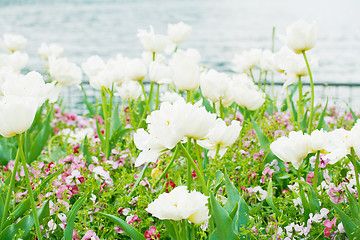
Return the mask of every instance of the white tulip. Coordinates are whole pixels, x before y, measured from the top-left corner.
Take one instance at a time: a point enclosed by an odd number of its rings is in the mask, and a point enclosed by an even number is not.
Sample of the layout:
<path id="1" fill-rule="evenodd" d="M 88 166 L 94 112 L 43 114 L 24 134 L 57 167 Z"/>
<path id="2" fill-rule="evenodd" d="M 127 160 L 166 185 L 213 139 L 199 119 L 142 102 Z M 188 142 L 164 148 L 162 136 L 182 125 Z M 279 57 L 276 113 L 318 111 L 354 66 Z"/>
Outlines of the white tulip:
<path id="1" fill-rule="evenodd" d="M 302 51 L 306 51 L 311 49 L 315 46 L 317 38 L 318 31 L 317 24 L 314 23 L 312 24 L 307 23 L 305 20 L 301 19 L 294 23 L 286 29 L 286 43 L 288 47 L 298 54 L 302 52 Z"/>
<path id="2" fill-rule="evenodd" d="M 171 41 L 172 41 L 176 44 L 181 43 L 187 40 L 192 31 L 192 27 L 182 22 L 180 22 L 176 24 L 168 24 L 168 35 Z"/>
<path id="3" fill-rule="evenodd" d="M 250 74 L 250 70 L 254 68 L 255 66 L 259 64 L 262 53 L 263 52 L 259 49 L 252 49 L 249 51 L 245 51 L 241 54 L 239 54 L 235 55 L 232 61 L 233 69 L 235 72 L 242 73 Z"/>
<path id="4" fill-rule="evenodd" d="M 204 148 L 209 149 L 208 156 L 214 158 L 216 153 L 217 148 L 218 144 L 220 148 L 219 152 L 219 156 L 222 157 L 225 153 L 227 151 L 227 147 L 231 146 L 235 142 L 238 137 L 240 133 L 241 127 L 239 121 L 232 121 L 230 126 L 226 126 L 225 120 L 217 119 L 215 124 L 209 131 L 204 140 L 197 141 L 198 144 Z"/>
<path id="5" fill-rule="evenodd" d="M 23 36 L 14 34 L 4 34 L 2 41 L 1 39 L 1 44 L 3 47 L 5 49 L 12 53 L 20 50 L 26 45 L 27 41 Z"/>
<path id="6" fill-rule="evenodd" d="M 48 44 L 42 43 L 39 49 L 38 50 L 39 55 L 45 60 L 48 61 L 49 58 L 52 57 L 57 58 L 63 53 L 64 49 L 60 46 L 59 45 L 54 43 Z"/>
<path id="7" fill-rule="evenodd" d="M 305 134 L 301 131 L 295 132 L 293 131 L 289 133 L 289 137 L 284 136 L 279 138 L 275 141 L 270 144 L 270 148 L 275 155 L 280 159 L 285 162 L 291 162 L 295 169 L 299 169 L 304 159 L 308 154 L 311 150 L 310 140 L 309 135 Z"/>
<path id="8" fill-rule="evenodd" d="M 167 84 L 172 82 L 172 72 L 170 68 L 164 64 L 163 64 L 156 62 L 152 62 L 149 66 L 149 77 L 152 82 L 155 82 L 159 84 Z"/>
<path id="9" fill-rule="evenodd" d="M 235 102 L 240 106 L 245 107 L 250 110 L 252 111 L 257 109 L 261 107 L 265 101 L 265 94 L 262 92 L 258 91 L 257 87 L 254 84 L 245 73 L 240 75 L 238 75 L 234 76 L 232 83 L 231 89 Z"/>
<path id="10" fill-rule="evenodd" d="M 178 186 L 169 193 L 160 194 L 156 200 L 149 204 L 145 210 L 150 213 L 154 216 L 162 220 L 167 219 L 179 221 L 180 220 L 186 219 L 196 224 L 201 224 L 209 219 L 209 211 L 206 205 L 208 201 L 208 197 L 196 191 L 189 192 L 185 186 Z"/>
<path id="11" fill-rule="evenodd" d="M 218 102 L 224 99 L 226 94 L 226 92 L 230 86 L 231 79 L 229 78 L 227 74 L 218 72 L 212 69 L 210 71 L 202 73 L 200 79 L 200 85 L 201 91 L 204 97 L 208 98 L 210 100 L 214 103 Z"/>
<path id="12" fill-rule="evenodd" d="M 142 95 L 142 90 L 141 86 L 138 82 L 134 81 L 128 81 L 124 83 L 119 87 L 115 87 L 117 93 L 114 94 L 120 96 L 123 100 L 127 99 L 131 99 L 136 100 Z"/>
<path id="13" fill-rule="evenodd" d="M 11 95 L 8 95 L 3 97 L 0 101 L 0 135 L 7 137 L 11 137 L 24 132 L 30 127 L 35 117 L 36 111 L 37 111 L 38 101 L 36 98 L 15 96 Z"/>
<path id="14" fill-rule="evenodd" d="M 42 76 L 38 72 L 32 71 L 25 75 L 19 75 L 5 82 L 1 87 L 1 91 L 5 96 L 10 95 L 22 97 L 28 97 L 36 99 L 38 103 L 38 107 L 44 103 L 46 99 L 52 99 L 52 96 L 49 94 L 52 92 L 52 88 L 54 88 L 55 83 L 50 83 L 46 84 Z M 55 102 L 57 98 L 56 95 Z"/>
<path id="15" fill-rule="evenodd" d="M 198 89 L 199 85 L 200 75 L 200 69 L 198 65 L 198 61 L 200 60 L 200 55 L 197 50 L 192 49 L 188 49 L 187 51 L 180 50 L 175 53 L 170 61 L 169 65 L 172 70 L 173 74 L 173 80 L 177 88 L 181 90 L 194 90 Z"/>
<path id="16" fill-rule="evenodd" d="M 154 53 L 162 52 L 167 46 L 169 42 L 169 40 L 167 36 L 163 35 L 155 34 L 152 26 L 150 26 L 150 31 L 142 30 L 138 30 L 138 34 L 137 35 L 140 40 L 141 43 L 146 50 L 150 52 Z"/>
<path id="17" fill-rule="evenodd" d="M 128 60 L 126 66 L 126 74 L 127 78 L 128 78 L 135 81 L 141 81 L 145 79 L 147 72 L 147 68 L 144 62 L 140 59 L 130 59 L 132 60 Z"/>
<path id="18" fill-rule="evenodd" d="M 353 134 L 349 133 L 351 132 L 344 129 L 336 129 L 326 134 L 326 138 L 322 141 L 324 141 L 324 150 L 329 153 L 324 156 L 324 159 L 328 159 L 330 164 L 334 164 L 338 161 L 345 157 L 346 157 L 347 154 L 350 154 L 350 150 L 351 144 L 349 144 L 350 137 L 349 136 Z M 355 129 L 353 133 L 356 131 Z"/>
<path id="19" fill-rule="evenodd" d="M 49 62 L 49 73 L 57 82 L 59 84 L 62 86 L 71 86 L 78 85 L 81 83 L 82 77 L 82 73 L 81 68 L 70 62 L 65 58 L 58 58 L 50 57 Z"/>
<path id="20" fill-rule="evenodd" d="M 359 118 L 353 127 L 350 131 L 349 135 L 348 144 L 349 146 L 353 147 L 357 156 L 360 156 L 360 121 Z"/>
<path id="21" fill-rule="evenodd" d="M 22 53 L 18 51 L 15 52 L 8 55 L 6 54 L 0 54 L 0 67 L 9 67 L 14 71 L 12 72 L 18 73 L 25 67 L 28 62 L 29 58 L 27 54 L 26 53 Z"/>
<path id="22" fill-rule="evenodd" d="M 182 98 L 182 96 L 175 92 L 171 92 L 167 91 L 160 94 L 160 101 L 162 102 L 175 103 L 178 99 Z"/>

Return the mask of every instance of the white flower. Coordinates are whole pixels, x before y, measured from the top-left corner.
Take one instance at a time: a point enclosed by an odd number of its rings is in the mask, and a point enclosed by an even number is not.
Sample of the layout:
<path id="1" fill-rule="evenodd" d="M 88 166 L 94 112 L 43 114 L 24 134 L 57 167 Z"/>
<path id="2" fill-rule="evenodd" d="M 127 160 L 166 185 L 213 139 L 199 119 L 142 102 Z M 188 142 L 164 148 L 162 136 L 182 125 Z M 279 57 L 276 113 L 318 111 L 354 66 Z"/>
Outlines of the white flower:
<path id="1" fill-rule="evenodd" d="M 195 90 L 199 87 L 200 73 L 200 69 L 198 63 L 200 59 L 200 55 L 198 51 L 194 49 L 189 49 L 185 51 L 180 50 L 175 53 L 170 61 L 169 65 L 173 73 L 173 80 L 176 87 L 180 90 Z"/>
<path id="2" fill-rule="evenodd" d="M 236 140 L 240 133 L 241 127 L 239 121 L 232 121 L 231 126 L 226 126 L 225 120 L 224 122 L 221 118 L 217 119 L 215 124 L 209 131 L 204 140 L 197 141 L 198 144 L 204 148 L 209 149 L 208 156 L 214 158 L 216 153 L 217 146 L 220 145 L 219 156 L 221 157 L 226 153 L 227 147 L 232 145 Z"/>
<path id="3" fill-rule="evenodd" d="M 311 149 L 309 135 L 305 134 L 301 131 L 295 132 L 293 131 L 289 133 L 289 137 L 284 136 L 279 138 L 275 141 L 270 144 L 270 148 L 274 154 L 284 162 L 291 162 L 295 169 L 299 169 L 305 157 L 307 156 Z"/>
<path id="4" fill-rule="evenodd" d="M 138 82 L 132 81 L 128 81 L 124 83 L 119 87 L 115 87 L 117 93 L 114 94 L 118 96 L 119 96 L 123 99 L 130 99 L 137 100 L 142 94 L 142 90 L 141 86 Z"/>
<path id="5" fill-rule="evenodd" d="M 120 84 L 126 81 L 127 78 L 126 73 L 127 64 L 129 60 L 118 53 L 116 59 L 111 59 L 106 63 L 98 56 L 93 56 L 89 58 L 86 62 L 81 65 L 83 70 L 88 77 L 91 86 L 96 89 L 100 90 L 104 87 L 110 90 L 115 83 Z"/>
<path id="6" fill-rule="evenodd" d="M 250 75 L 250 70 L 254 68 L 255 66 L 259 64 L 262 53 L 263 52 L 259 49 L 252 49 L 249 51 L 245 51 L 241 54 L 236 54 L 234 57 L 232 61 L 233 69 L 235 72 L 241 73 L 245 73 Z"/>
<path id="7" fill-rule="evenodd" d="M 130 79 L 136 81 L 141 81 L 145 79 L 147 72 L 147 68 L 144 62 L 140 59 L 130 59 L 132 60 L 128 60 L 126 66 L 126 76 Z"/>
<path id="8" fill-rule="evenodd" d="M 47 61 L 50 57 L 58 58 L 63 52 L 64 50 L 62 47 L 57 44 L 53 43 L 49 44 L 42 43 L 39 49 L 38 50 L 39 55 L 45 60 Z"/>
<path id="9" fill-rule="evenodd" d="M 25 67 L 28 62 L 29 58 L 27 54 L 26 53 L 22 53 L 18 51 L 15 52 L 10 54 L 0 54 L 0 67 L 9 67 L 14 71 L 12 72 L 18 73 Z"/>
<path id="10" fill-rule="evenodd" d="M 55 58 L 53 55 L 49 60 L 49 74 L 62 86 L 71 86 L 78 85 L 81 83 L 82 77 L 82 72 L 80 68 L 73 63 L 69 62 L 66 58 Z"/>
<path id="11" fill-rule="evenodd" d="M 349 142 L 350 138 L 349 137 L 350 133 L 351 132 L 344 129 L 336 129 L 326 134 L 327 136 L 324 140 L 324 150 L 329 153 L 327 154 L 322 158 L 327 159 L 328 159 L 330 164 L 334 164 L 335 163 L 346 156 L 346 155 L 350 153 L 350 149 L 351 145 Z"/>
<path id="12" fill-rule="evenodd" d="M 160 101 L 163 102 L 173 103 L 177 101 L 178 99 L 182 98 L 182 96 L 175 92 L 171 92 L 167 91 L 160 94 Z"/>
<path id="13" fill-rule="evenodd" d="M 187 40 L 192 31 L 192 27 L 182 22 L 180 22 L 176 24 L 168 24 L 168 35 L 171 41 L 172 41 L 176 44 L 181 43 Z"/>
<path id="14" fill-rule="evenodd" d="M 302 51 L 306 51 L 309 50 L 315 46 L 317 38 L 318 30 L 317 26 L 315 23 L 311 24 L 307 23 L 305 20 L 301 19 L 294 23 L 286 29 L 286 43 L 288 47 L 298 54 L 302 52 Z"/>
<path id="15" fill-rule="evenodd" d="M 156 53 L 161 52 L 167 47 L 169 40 L 167 36 L 163 35 L 155 34 L 152 26 L 150 26 L 150 31 L 142 30 L 138 30 L 138 32 L 137 36 L 140 40 L 141 43 L 146 50 L 150 52 L 154 52 Z"/>
<path id="16" fill-rule="evenodd" d="M 357 156 L 360 156 L 360 120 L 357 120 L 357 121 L 350 131 L 349 135 L 348 144 L 349 146 L 353 147 Z"/>
<path id="17" fill-rule="evenodd" d="M 250 110 L 255 110 L 261 107 L 265 101 L 265 94 L 262 92 L 258 91 L 256 86 L 254 84 L 245 73 L 244 74 L 234 76 L 232 83 L 232 86 L 230 87 L 230 91 L 232 91 L 233 97 L 236 103 L 240 106 L 245 107 Z"/>
<path id="18" fill-rule="evenodd" d="M 20 134 L 26 131 L 31 125 L 34 119 L 37 110 L 38 102 L 37 98 L 15 96 L 11 95 L 8 95 L 3 97 L 0 101 L 0 135 L 7 137 L 11 137 L 17 134 Z"/>
<path id="19" fill-rule="evenodd" d="M 9 52 L 13 52 L 21 50 L 26 45 L 27 41 L 23 36 L 14 34 L 4 34 L 3 38 L 1 41 L 1 45 L 2 45 L 4 49 L 8 50 Z"/>
<path id="20" fill-rule="evenodd" d="M 151 62 L 149 66 L 149 75 L 150 81 L 155 82 L 159 84 L 167 84 L 172 82 L 172 73 L 170 67 L 167 66 L 158 62 Z"/>
<path id="21" fill-rule="evenodd" d="M 323 145 L 327 142 L 325 140 L 327 137 L 327 131 L 326 133 L 323 129 L 319 130 L 315 129 L 311 134 L 310 137 L 311 151 L 314 152 L 320 151 L 324 151 L 325 146 Z"/>
<path id="22" fill-rule="evenodd" d="M 305 76 L 309 75 L 306 63 L 304 59 L 301 55 L 291 54 L 293 55 L 288 56 L 285 63 L 284 70 L 286 74 L 287 78 L 285 82 L 283 87 L 286 87 L 296 82 L 298 82 L 299 77 Z M 318 60 L 317 59 L 309 58 L 309 64 L 311 69 L 313 69 L 317 68 L 318 64 Z"/>
<path id="23" fill-rule="evenodd" d="M 154 216 L 160 219 L 169 219 L 178 221 L 184 219 L 186 219 L 196 224 L 201 224 L 209 219 L 209 211 L 206 205 L 208 201 L 206 196 L 196 191 L 189 192 L 185 186 L 178 186 L 169 193 L 160 194 L 158 198 L 153 202 L 149 204 L 145 210 L 150 213 Z"/>
<path id="24" fill-rule="evenodd" d="M 48 223 L 49 230 L 50 232 L 54 232 L 56 230 L 57 226 L 57 225 L 52 218 Z"/>
<path id="25" fill-rule="evenodd" d="M 231 80 L 229 76 L 227 74 L 218 72 L 212 69 L 210 71 L 202 73 L 200 79 L 200 86 L 203 96 L 207 98 L 213 102 L 214 103 L 218 102 L 224 99 L 227 91 L 230 87 L 230 84 Z"/>
<path id="26" fill-rule="evenodd" d="M 206 111 L 204 107 L 200 107 L 198 105 L 193 105 L 189 103 L 185 103 L 184 99 L 180 98 L 174 104 L 166 103 L 162 103 L 159 110 L 154 111 L 147 117 L 146 121 L 148 124 L 148 133 L 142 129 L 137 130 L 134 136 L 134 142 L 137 148 L 142 151 L 136 160 L 135 165 L 136 167 L 146 162 L 155 162 L 164 149 L 173 149 L 184 137 L 189 137 L 195 139 L 203 139 L 214 125 L 216 120 L 216 115 Z"/>
<path id="27" fill-rule="evenodd" d="M 45 83 L 42 76 L 37 72 L 33 71 L 25 75 L 14 75 L 6 81 L 1 87 L 1 92 L 5 95 L 12 95 L 22 97 L 30 97 L 34 98 L 38 100 L 38 107 L 44 103 L 46 99 L 52 99 L 51 103 L 52 102 L 56 101 L 57 97 L 56 95 L 54 99 L 50 94 L 51 94 L 54 87 L 54 83 L 46 84 Z"/>
<path id="28" fill-rule="evenodd" d="M 104 170 L 102 166 L 96 166 L 93 170 L 95 180 L 96 179 L 101 179 L 105 181 L 105 182 L 108 186 L 112 186 L 113 185 L 113 181 L 110 176 L 108 171 Z"/>

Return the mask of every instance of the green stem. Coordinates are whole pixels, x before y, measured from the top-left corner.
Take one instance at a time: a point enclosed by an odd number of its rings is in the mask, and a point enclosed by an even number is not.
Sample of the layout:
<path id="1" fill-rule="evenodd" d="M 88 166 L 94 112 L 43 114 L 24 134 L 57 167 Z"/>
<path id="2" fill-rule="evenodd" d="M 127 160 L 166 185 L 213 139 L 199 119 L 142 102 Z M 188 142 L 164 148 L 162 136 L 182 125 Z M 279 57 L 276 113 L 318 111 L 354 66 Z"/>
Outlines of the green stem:
<path id="1" fill-rule="evenodd" d="M 187 92 L 187 103 L 189 103 L 191 101 L 191 97 L 189 89 Z"/>
<path id="2" fill-rule="evenodd" d="M 220 144 L 217 144 L 216 149 L 215 157 L 214 158 L 214 162 L 216 162 L 217 161 L 219 156 Z"/>
<path id="3" fill-rule="evenodd" d="M 312 125 L 314 106 L 314 84 L 310 67 L 304 50 L 303 49 L 302 53 L 304 57 L 307 67 L 310 79 L 311 91 L 311 100 L 310 113 L 308 129 L 308 131 L 309 135 L 312 131 Z"/>
<path id="4" fill-rule="evenodd" d="M 19 148 L 20 155 L 22 159 L 22 162 L 24 170 L 26 183 L 30 201 L 33 214 L 34 218 L 35 224 L 36 233 L 38 240 L 42 240 L 42 238 L 39 221 L 36 210 L 36 206 L 35 203 L 31 186 L 30 179 L 27 166 L 26 165 L 26 161 L 25 156 L 23 150 L 23 141 L 22 136 L 17 135 L 17 137 Z"/>
<path id="5" fill-rule="evenodd" d="M 14 167 L 11 175 L 9 188 L 7 194 L 5 202 L 4 210 L 3 211 L 3 215 L 1 220 L 1 224 L 0 231 L 2 231 L 4 227 L 4 224 L 6 220 L 8 215 L 9 207 L 10 202 L 12 193 L 14 188 L 15 182 L 15 178 L 19 164 L 20 153 L 18 148 L 17 154 L 15 160 Z"/>
<path id="6" fill-rule="evenodd" d="M 159 102 L 159 96 L 160 88 L 160 84 L 157 84 L 157 90 L 156 97 L 155 110 L 158 110 Z"/>
<path id="7" fill-rule="evenodd" d="M 187 187 L 190 192 L 191 189 L 192 177 L 191 166 L 190 159 L 187 159 L 187 164 L 188 162 L 187 167 Z M 190 146 L 191 140 L 189 137 L 187 140 L 187 144 L 186 151 L 189 153 Z"/>
<path id="8" fill-rule="evenodd" d="M 351 156 L 349 153 L 348 157 L 352 163 L 354 167 L 355 173 L 356 184 L 358 195 L 358 204 L 360 208 L 360 195 L 359 197 L 360 192 L 360 188 L 359 177 L 358 178 L 359 174 L 359 173 L 356 160 L 355 157 L 355 152 L 353 148 L 351 148 Z"/>
<path id="9" fill-rule="evenodd" d="M 313 183 L 313 188 L 317 196 L 318 192 L 317 186 L 318 180 L 318 175 L 319 167 L 319 163 L 320 151 L 317 151 L 316 159 L 315 164 L 314 174 Z"/>
<path id="10" fill-rule="evenodd" d="M 202 172 L 200 172 L 200 171 L 196 164 L 186 149 L 182 144 L 183 143 L 180 143 L 178 144 L 184 153 L 187 159 L 189 159 L 190 164 L 192 165 L 196 173 L 202 187 L 205 195 L 209 196 L 209 192 Z"/>
<path id="11" fill-rule="evenodd" d="M 251 75 L 254 85 L 256 83 L 255 80 L 252 70 L 251 68 L 249 71 L 250 73 L 250 77 Z"/>
<path id="12" fill-rule="evenodd" d="M 287 98 L 286 96 L 287 103 L 287 107 L 289 110 L 294 121 L 295 118 L 293 110 L 291 106 L 290 99 L 290 95 L 288 89 L 288 85 L 286 88 Z"/>
<path id="13" fill-rule="evenodd" d="M 213 113 L 217 114 L 216 113 L 216 106 L 214 102 L 212 108 L 213 106 Z"/>
<path id="14" fill-rule="evenodd" d="M 156 54 L 157 53 L 153 52 L 153 61 L 155 61 L 155 58 Z"/>
<path id="15" fill-rule="evenodd" d="M 241 141 L 239 141 L 241 145 L 243 133 L 245 129 L 246 124 L 246 120 L 248 113 L 247 114 L 247 110 L 248 109 L 244 108 L 243 121 L 242 127 L 240 131 L 240 138 L 238 139 Z"/>
<path id="16" fill-rule="evenodd" d="M 234 109 L 234 113 L 233 120 L 237 119 L 236 118 L 236 114 L 238 105 L 236 103 Z"/>
<path id="17" fill-rule="evenodd" d="M 298 111 L 298 121 L 299 125 L 300 125 L 303 113 L 302 97 L 303 97 L 302 91 L 302 87 L 301 76 L 299 76 L 298 83 L 299 94 Z"/>
<path id="18" fill-rule="evenodd" d="M 147 162 L 138 176 L 137 180 L 131 190 L 129 194 L 128 193 L 128 197 L 132 197 L 131 196 L 140 182 L 147 168 L 150 163 L 149 161 L 148 164 Z"/>
<path id="19" fill-rule="evenodd" d="M 175 160 L 179 150 L 178 144 L 175 149 L 174 155 L 172 157 L 169 163 L 158 179 L 155 183 L 154 187 L 156 187 L 160 181 L 166 174 L 172 165 Z"/>
<path id="20" fill-rule="evenodd" d="M 223 119 L 225 118 L 223 108 L 222 102 L 220 99 L 220 118 Z"/>
<path id="21" fill-rule="evenodd" d="M 146 106 L 146 110 L 144 112 L 148 111 L 150 115 L 149 103 L 148 100 L 144 86 L 143 81 L 140 81 L 140 82 L 142 89 L 145 100 Z"/>
<path id="22" fill-rule="evenodd" d="M 258 83 L 258 88 L 261 89 L 261 81 L 262 71 L 260 71 Z"/>
<path id="23" fill-rule="evenodd" d="M 151 105 L 153 92 L 154 84 L 154 82 L 151 82 L 150 85 L 150 89 L 148 101 L 149 107 L 149 115 L 151 112 L 151 106 L 150 108 Z"/>
<path id="24" fill-rule="evenodd" d="M 263 90 L 264 88 L 264 93 L 266 89 L 267 77 L 268 71 L 265 71 L 264 84 L 263 88 L 264 86 Z"/>

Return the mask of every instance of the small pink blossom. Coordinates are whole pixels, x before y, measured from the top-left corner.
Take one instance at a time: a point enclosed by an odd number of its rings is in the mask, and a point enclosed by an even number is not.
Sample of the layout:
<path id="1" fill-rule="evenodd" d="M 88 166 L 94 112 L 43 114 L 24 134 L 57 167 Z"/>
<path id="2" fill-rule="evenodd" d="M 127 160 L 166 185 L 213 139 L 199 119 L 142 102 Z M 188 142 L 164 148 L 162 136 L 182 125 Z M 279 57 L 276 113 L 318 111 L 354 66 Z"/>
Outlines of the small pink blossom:
<path id="1" fill-rule="evenodd" d="M 85 234 L 83 238 L 80 240 L 100 240 L 99 236 L 98 238 L 96 234 L 93 230 L 88 230 Z"/>

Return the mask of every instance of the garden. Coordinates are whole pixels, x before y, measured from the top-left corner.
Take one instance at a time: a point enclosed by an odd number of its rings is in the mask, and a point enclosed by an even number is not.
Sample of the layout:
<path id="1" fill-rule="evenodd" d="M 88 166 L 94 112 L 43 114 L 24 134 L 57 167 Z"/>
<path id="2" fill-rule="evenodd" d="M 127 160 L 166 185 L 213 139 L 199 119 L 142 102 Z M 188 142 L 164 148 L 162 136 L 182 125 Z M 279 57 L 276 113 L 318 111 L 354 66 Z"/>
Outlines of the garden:
<path id="1" fill-rule="evenodd" d="M 315 105 L 315 90 L 312 70 L 317 67 L 317 61 L 311 52 L 317 43 L 318 25 L 300 20 L 288 26 L 281 38 L 285 45 L 278 51 L 267 49 L 252 49 L 233 55 L 233 72 L 220 72 L 202 65 L 200 53 L 194 48 L 183 49 L 182 44 L 192 32 L 192 27 L 182 22 L 168 25 L 168 34 L 157 34 L 151 25 L 148 30 L 138 30 L 137 37 L 145 52 L 138 58 L 128 58 L 120 53 L 109 59 L 93 56 L 79 66 L 60 56 L 65 49 L 55 43 L 43 43 L 39 49 L 39 54 L 47 68 L 41 73 L 24 68 L 30 57 L 22 51 L 27 41 L 23 36 L 5 33 L 0 42 L 6 52 L 0 53 L 0 220 L 0 239 L 63 239 L 67 240 L 128 239 L 144 240 L 157 239 L 222 239 L 358 239 L 360 235 L 359 161 L 360 151 L 360 124 L 357 113 L 350 108 L 342 110 L 325 102 Z M 79 115 L 67 111 L 62 96 L 65 89 L 75 86 L 81 90 L 87 111 Z M 274 78 L 284 81 L 281 92 L 274 96 L 270 92 Z M 99 93 L 95 103 L 83 87 L 88 84 Z M 310 82 L 310 89 L 305 91 L 304 82 Z"/>

